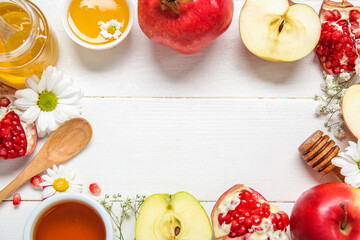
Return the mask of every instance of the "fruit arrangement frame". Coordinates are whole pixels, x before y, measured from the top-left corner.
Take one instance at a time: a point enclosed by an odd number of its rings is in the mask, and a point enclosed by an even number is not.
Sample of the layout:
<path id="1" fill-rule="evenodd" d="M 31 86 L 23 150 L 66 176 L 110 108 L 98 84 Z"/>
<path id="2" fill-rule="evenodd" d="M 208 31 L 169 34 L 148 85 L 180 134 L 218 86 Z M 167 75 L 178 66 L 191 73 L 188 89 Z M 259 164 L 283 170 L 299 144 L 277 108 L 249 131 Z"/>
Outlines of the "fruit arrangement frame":
<path id="1" fill-rule="evenodd" d="M 220 195 L 235 184 L 244 184 L 264 195 L 268 203 L 290 216 L 296 201 L 303 191 L 321 183 L 339 181 L 333 173 L 323 176 L 307 168 L 297 149 L 303 140 L 312 132 L 319 129 L 332 136 L 323 126 L 324 119 L 313 114 L 317 105 L 312 96 L 322 93 L 320 85 L 324 83 L 321 63 L 315 51 L 298 52 L 306 56 L 296 61 L 277 58 L 279 62 L 267 61 L 259 57 L 263 52 L 256 48 L 251 51 L 240 35 L 241 13 L 246 1 L 233 0 L 233 14 L 227 16 L 232 21 L 223 23 L 223 30 L 217 32 L 210 43 L 196 53 L 184 54 L 151 40 L 152 36 L 144 33 L 145 25 L 139 25 L 142 13 L 137 13 L 130 34 L 117 47 L 108 50 L 93 51 L 77 45 L 66 35 L 61 20 L 62 3 L 43 0 L 32 0 L 42 11 L 55 31 L 59 42 L 59 57 L 55 67 L 72 75 L 75 82 L 84 89 L 83 106 L 83 117 L 91 122 L 94 132 L 93 138 L 86 149 L 65 165 L 70 166 L 78 172 L 76 180 L 83 184 L 83 194 L 101 199 L 105 193 L 120 193 L 125 196 L 161 194 L 175 194 L 182 191 L 188 192 L 200 202 L 204 211 L 212 222 L 211 213 Z M 14 208 L 11 195 L 0 206 L 0 224 L 9 230 L 0 233 L 0 238 L 19 239 L 27 217 L 42 200 L 41 194 L 36 192 L 29 182 L 18 190 L 21 194 L 21 203 Z M 39 139 L 34 153 L 20 160 L 0 161 L 0 188 L 5 187 L 30 161 L 47 139 Z M 135 223 L 132 219 L 123 225 L 124 239 L 132 239 L 135 235 Z M 309 5 L 317 15 L 320 10 L 323 0 L 297 1 Z M 335 142 L 343 150 L 348 145 L 347 141 L 357 141 L 351 133 L 347 131 L 346 138 Z M 316 30 L 321 35 L 320 23 L 313 22 Z M 245 31 L 253 30 L 256 34 L 256 26 L 249 26 Z M 290 229 L 283 233 L 290 237 Z M 136 7 L 141 2 L 133 1 Z M 285 216 L 283 221 L 288 224 Z M 207 226 L 202 227 L 208 232 Z"/>

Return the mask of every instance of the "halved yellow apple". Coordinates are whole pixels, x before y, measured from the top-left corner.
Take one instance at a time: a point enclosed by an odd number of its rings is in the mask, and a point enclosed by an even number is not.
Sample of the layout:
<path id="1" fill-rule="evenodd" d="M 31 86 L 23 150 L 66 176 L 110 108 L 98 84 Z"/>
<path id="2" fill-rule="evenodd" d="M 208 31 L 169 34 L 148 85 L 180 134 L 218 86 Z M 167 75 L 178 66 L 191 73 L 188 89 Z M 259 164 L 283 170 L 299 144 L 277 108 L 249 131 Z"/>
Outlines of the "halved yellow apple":
<path id="1" fill-rule="evenodd" d="M 185 192 L 179 192 L 173 195 L 167 194 L 154 194 L 146 199 L 141 208 L 137 219 L 135 231 L 135 239 L 138 240 L 212 240 L 212 228 L 207 214 L 197 199 L 190 194 Z"/>
<path id="2" fill-rule="evenodd" d="M 286 0 L 247 0 L 240 14 L 240 32 L 242 40 L 249 51 L 261 58 L 271 61 L 283 61 L 288 62 L 297 60 L 302 58 L 309 54 L 316 46 L 320 37 L 321 31 L 321 24 L 317 13 L 310 6 L 303 4 L 295 4 Z"/>
<path id="3" fill-rule="evenodd" d="M 360 138 L 360 85 L 356 84 L 348 88 L 344 95 L 342 103 L 342 107 L 343 117 L 346 124 L 349 130 L 356 138 Z"/>

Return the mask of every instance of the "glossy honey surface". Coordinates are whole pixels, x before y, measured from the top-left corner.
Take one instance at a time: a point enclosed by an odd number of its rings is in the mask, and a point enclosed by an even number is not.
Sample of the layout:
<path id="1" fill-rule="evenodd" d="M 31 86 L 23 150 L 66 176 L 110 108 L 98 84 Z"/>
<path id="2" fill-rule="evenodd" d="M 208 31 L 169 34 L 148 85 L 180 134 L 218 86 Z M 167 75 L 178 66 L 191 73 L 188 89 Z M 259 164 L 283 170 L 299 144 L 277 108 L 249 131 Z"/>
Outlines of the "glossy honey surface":
<path id="1" fill-rule="evenodd" d="M 44 213 L 41 216 L 35 226 L 33 240 L 105 240 L 106 238 L 105 226 L 101 218 L 93 209 L 86 205 L 78 202 L 63 202 L 52 207 Z"/>
<path id="2" fill-rule="evenodd" d="M 101 21 L 105 23 L 113 19 L 117 21 L 122 24 L 120 31 L 122 34 L 128 26 L 130 13 L 129 8 L 125 0 L 73 0 L 70 5 L 68 12 L 68 22 L 71 29 L 77 37 L 86 42 L 92 44 L 102 44 L 114 41 L 114 38 L 104 38 L 100 33 L 101 29 L 99 23 Z"/>

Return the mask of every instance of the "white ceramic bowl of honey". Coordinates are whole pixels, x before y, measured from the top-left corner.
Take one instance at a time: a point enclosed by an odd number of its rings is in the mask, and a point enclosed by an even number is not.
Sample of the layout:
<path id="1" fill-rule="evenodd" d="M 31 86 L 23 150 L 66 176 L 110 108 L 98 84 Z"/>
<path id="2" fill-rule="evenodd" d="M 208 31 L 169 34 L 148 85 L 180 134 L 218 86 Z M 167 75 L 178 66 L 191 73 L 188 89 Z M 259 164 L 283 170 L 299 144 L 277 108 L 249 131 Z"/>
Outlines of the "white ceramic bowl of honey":
<path id="1" fill-rule="evenodd" d="M 103 50 L 113 48 L 125 39 L 128 35 L 132 27 L 134 19 L 135 9 L 133 2 L 133 0 L 64 0 L 64 6 L 62 14 L 62 21 L 64 29 L 70 38 L 79 45 L 92 50 Z M 101 25 L 109 23 L 112 19 L 118 22 L 117 28 L 110 26 L 106 32 L 116 37 L 106 37 L 100 33 L 105 29 L 101 29 Z M 116 30 L 118 30 L 118 34 L 114 34 Z"/>
<path id="2" fill-rule="evenodd" d="M 74 193 L 65 193 L 56 195 L 45 200 L 38 205 L 29 216 L 24 228 L 23 240 L 42 240 L 46 239 L 59 240 L 77 240 L 81 239 L 94 240 L 113 240 L 113 231 L 110 217 L 104 208 L 99 203 L 92 199 L 83 195 Z"/>

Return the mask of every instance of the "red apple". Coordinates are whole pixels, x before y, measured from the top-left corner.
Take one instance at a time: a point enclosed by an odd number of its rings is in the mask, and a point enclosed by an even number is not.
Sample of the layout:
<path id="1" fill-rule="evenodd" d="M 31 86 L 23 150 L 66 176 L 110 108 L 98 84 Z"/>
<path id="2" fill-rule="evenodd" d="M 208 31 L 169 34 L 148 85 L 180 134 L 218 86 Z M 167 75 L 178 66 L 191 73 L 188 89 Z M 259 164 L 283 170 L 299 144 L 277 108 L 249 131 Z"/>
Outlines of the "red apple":
<path id="1" fill-rule="evenodd" d="M 140 27 L 145 34 L 152 40 L 184 54 L 192 54 L 200 51 L 210 44 L 216 38 L 226 31 L 232 20 L 234 7 L 233 0 L 145 0 L 138 0 L 138 18 Z"/>
<path id="2" fill-rule="evenodd" d="M 334 182 L 332 183 L 327 183 L 316 186 L 304 192 L 296 202 L 292 211 L 290 222 L 291 236 L 293 240 L 360 240 L 360 189 L 352 187 L 353 186 L 340 182 Z"/>

